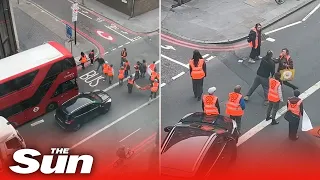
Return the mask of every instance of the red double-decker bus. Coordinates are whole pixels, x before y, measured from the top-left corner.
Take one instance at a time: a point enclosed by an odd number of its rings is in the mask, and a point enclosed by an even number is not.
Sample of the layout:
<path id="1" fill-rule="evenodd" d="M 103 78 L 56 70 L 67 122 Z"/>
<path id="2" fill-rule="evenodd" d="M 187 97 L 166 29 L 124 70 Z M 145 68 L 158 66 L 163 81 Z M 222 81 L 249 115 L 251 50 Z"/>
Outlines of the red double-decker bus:
<path id="1" fill-rule="evenodd" d="M 64 47 L 56 42 L 49 42 L 39 46 L 5 58 L 0 60 L 0 115 L 8 119 L 14 126 L 19 126 L 33 119 L 53 110 L 64 102 L 78 94 L 78 87 L 76 79 L 78 75 L 75 61 L 71 53 Z"/>

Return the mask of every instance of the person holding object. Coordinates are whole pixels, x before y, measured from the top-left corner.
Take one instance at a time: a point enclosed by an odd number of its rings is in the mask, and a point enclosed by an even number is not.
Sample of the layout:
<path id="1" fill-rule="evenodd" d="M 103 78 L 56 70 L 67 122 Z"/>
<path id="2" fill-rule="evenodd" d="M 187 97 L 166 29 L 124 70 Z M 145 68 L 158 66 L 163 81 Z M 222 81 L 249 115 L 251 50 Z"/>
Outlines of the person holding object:
<path id="1" fill-rule="evenodd" d="M 275 65 L 272 59 L 273 53 L 273 52 L 269 50 L 266 55 L 266 56 L 263 57 L 260 63 L 260 65 L 257 71 L 257 74 L 252 85 L 251 86 L 247 94 L 244 98 L 245 102 L 249 100 L 249 98 L 259 85 L 261 85 L 263 89 L 264 93 L 264 99 L 265 97 L 264 105 L 266 106 L 268 103 L 268 95 L 269 81 L 269 77 L 273 77 L 275 73 Z"/>
<path id="2" fill-rule="evenodd" d="M 193 87 L 194 96 L 199 102 L 201 99 L 201 98 L 203 91 L 203 81 L 206 76 L 206 64 L 203 58 L 198 50 L 194 50 L 193 55 L 193 57 L 189 62 L 190 75 L 192 79 L 192 83 Z"/>
<path id="3" fill-rule="evenodd" d="M 212 87 L 208 89 L 208 95 L 203 95 L 202 105 L 202 109 L 205 114 L 210 116 L 211 115 L 219 115 L 220 113 L 220 109 L 218 97 L 214 95 L 215 90 L 216 92 L 216 87 Z"/>
<path id="4" fill-rule="evenodd" d="M 275 125 L 280 123 L 275 119 L 276 115 L 276 114 L 279 109 L 280 102 L 283 102 L 283 100 L 281 82 L 280 77 L 281 79 L 281 75 L 278 71 L 276 74 L 275 72 L 274 78 L 270 78 L 269 81 L 269 88 L 268 95 L 269 105 L 267 110 L 266 121 L 272 119 L 272 123 L 270 124 Z M 272 110 L 272 114 L 270 118 L 270 116 Z"/>
<path id="5" fill-rule="evenodd" d="M 298 139 L 297 130 L 298 132 L 299 124 L 302 117 L 303 119 L 303 102 L 301 98 L 299 98 L 300 94 L 300 91 L 296 89 L 293 93 L 294 93 L 294 97 L 292 97 L 288 98 L 287 104 L 287 108 L 288 110 L 285 115 L 284 117 L 289 123 L 289 139 L 293 140 L 294 141 Z"/>
<path id="6" fill-rule="evenodd" d="M 293 62 L 291 56 L 289 54 L 289 50 L 287 48 L 283 48 L 281 53 L 278 58 L 273 61 L 278 64 L 279 64 L 277 72 L 279 72 L 283 71 L 287 69 L 294 69 L 293 64 Z M 298 87 L 289 82 L 285 80 L 283 80 L 283 84 L 287 86 L 292 88 L 293 90 L 298 89 Z"/>
<path id="7" fill-rule="evenodd" d="M 252 28 L 247 38 L 249 45 L 252 49 L 251 50 L 248 62 L 251 63 L 255 63 L 255 60 L 258 60 L 260 57 L 260 52 L 262 32 L 262 27 L 260 23 L 257 23 L 254 28 Z"/>

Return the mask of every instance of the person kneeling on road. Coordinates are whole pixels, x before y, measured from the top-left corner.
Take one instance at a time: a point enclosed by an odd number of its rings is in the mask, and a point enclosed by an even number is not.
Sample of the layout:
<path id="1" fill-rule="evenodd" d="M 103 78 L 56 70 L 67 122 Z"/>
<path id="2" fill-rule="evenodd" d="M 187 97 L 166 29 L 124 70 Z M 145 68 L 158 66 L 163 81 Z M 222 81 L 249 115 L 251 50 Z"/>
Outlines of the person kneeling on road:
<path id="1" fill-rule="evenodd" d="M 220 108 L 219 104 L 218 97 L 215 96 L 214 93 L 216 91 L 216 87 L 212 87 L 208 89 L 208 95 L 203 95 L 202 105 L 202 109 L 205 114 L 210 116 L 211 115 L 219 115 L 220 113 Z"/>
<path id="2" fill-rule="evenodd" d="M 128 93 L 131 94 L 132 92 L 133 87 L 135 83 L 135 81 L 133 77 L 131 76 L 133 75 L 130 75 L 127 83 L 128 89 Z"/>
<path id="3" fill-rule="evenodd" d="M 274 125 L 279 124 L 279 122 L 275 120 L 275 117 L 277 112 L 279 108 L 280 102 L 283 102 L 283 100 L 281 82 L 280 77 L 281 79 L 281 75 L 278 71 L 276 74 L 275 72 L 274 78 L 270 78 L 269 81 L 269 90 L 268 95 L 269 105 L 267 110 L 266 121 L 272 119 L 272 123 L 270 124 Z M 272 111 L 272 115 L 270 118 L 271 110 Z"/>

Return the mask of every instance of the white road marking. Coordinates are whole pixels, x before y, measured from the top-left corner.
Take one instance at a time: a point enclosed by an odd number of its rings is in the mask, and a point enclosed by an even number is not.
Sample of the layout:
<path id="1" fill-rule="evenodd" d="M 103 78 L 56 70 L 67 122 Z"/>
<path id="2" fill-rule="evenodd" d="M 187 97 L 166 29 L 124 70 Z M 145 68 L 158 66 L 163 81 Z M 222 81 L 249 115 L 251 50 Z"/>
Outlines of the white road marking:
<path id="1" fill-rule="evenodd" d="M 127 45 L 131 43 L 132 42 L 126 42 L 128 43 L 124 43 Z"/>
<path id="2" fill-rule="evenodd" d="M 116 50 L 116 48 L 113 48 L 112 51 Z"/>
<path id="3" fill-rule="evenodd" d="M 105 52 L 104 55 L 108 54 L 110 52 Z"/>
<path id="4" fill-rule="evenodd" d="M 132 114 L 138 111 L 146 106 L 147 106 L 151 103 L 150 102 L 154 101 L 160 97 L 158 95 L 156 98 L 152 99 L 152 100 L 145 103 L 121 117 L 109 124 L 102 128 L 98 130 L 94 133 L 77 143 L 70 148 L 71 149 L 73 149 L 89 140 L 90 139 L 94 137 L 105 130 L 109 128 L 115 124 L 119 122 Z"/>
<path id="5" fill-rule="evenodd" d="M 256 134 L 266 127 L 271 123 L 271 120 L 268 121 L 264 120 L 258 124 L 254 127 L 252 128 L 240 137 L 238 142 L 237 146 L 239 146 Z M 317 82 L 317 83 L 312 86 L 300 95 L 299 97 L 303 100 L 308 97 L 315 92 L 320 89 L 320 81 Z M 279 109 L 276 115 L 276 119 L 277 119 L 286 113 L 288 107 L 284 106 L 280 109 Z"/>
<path id="6" fill-rule="evenodd" d="M 304 110 L 303 114 L 302 125 L 302 131 L 308 131 L 312 129 L 313 129 L 313 127 L 310 119 L 305 110 Z"/>
<path id="7" fill-rule="evenodd" d="M 269 37 L 270 38 L 265 39 L 268 41 L 273 42 L 276 40 L 274 39 Z"/>
<path id="8" fill-rule="evenodd" d="M 120 46 L 117 47 L 119 48 L 124 47 L 122 46 L 124 45 L 120 45 Z"/>
<path id="9" fill-rule="evenodd" d="M 42 119 L 40 120 L 35 122 L 30 125 L 33 127 L 40 124 L 44 122 L 44 120 Z"/>
<path id="10" fill-rule="evenodd" d="M 133 40 L 122 34 L 116 31 L 110 27 L 105 25 L 104 26 L 114 32 L 123 37 L 132 42 Z"/>
<path id="11" fill-rule="evenodd" d="M 93 19 L 91 17 L 81 12 L 78 12 L 81 14 L 86 17 L 90 19 Z"/>
<path id="12" fill-rule="evenodd" d="M 295 25 L 302 23 L 302 21 L 297 21 L 299 22 L 292 23 L 290 24 L 276 29 L 265 33 L 267 35 L 278 31 L 282 30 L 286 28 L 288 28 Z"/>
<path id="13" fill-rule="evenodd" d="M 115 83 L 107 88 L 102 91 L 105 91 L 106 92 L 110 90 L 119 85 L 119 82 L 118 82 L 116 83 Z M 155 65 L 156 64 L 160 63 L 160 60 L 156 61 Z M 127 81 L 128 79 L 128 77 L 124 79 L 123 82 Z M 132 74 L 133 78 L 135 74 Z"/>
<path id="14" fill-rule="evenodd" d="M 128 32 L 122 31 L 120 31 L 124 34 L 128 34 Z"/>
<path id="15" fill-rule="evenodd" d="M 118 142 L 122 142 L 123 141 L 132 135 L 140 130 L 142 128 L 140 128 L 138 129 L 127 136 L 125 137 L 121 140 Z"/>
<path id="16" fill-rule="evenodd" d="M 160 87 L 162 88 L 163 87 L 167 84 L 166 83 L 162 83 Z"/>
<path id="17" fill-rule="evenodd" d="M 242 63 L 244 61 L 241 59 L 237 61 L 240 63 Z"/>
<path id="18" fill-rule="evenodd" d="M 162 57 L 168 60 L 180 65 L 188 69 L 189 69 L 189 65 L 188 64 L 184 64 L 178 61 L 166 56 L 162 54 L 161 53 L 161 57 Z"/>
<path id="19" fill-rule="evenodd" d="M 182 72 L 177 75 L 173 77 L 172 76 L 172 80 L 174 80 L 185 74 L 185 72 Z"/>
<path id="20" fill-rule="evenodd" d="M 176 50 L 173 46 L 165 45 L 161 45 L 161 48 L 168 50 L 173 49 L 171 50 Z"/>
<path id="21" fill-rule="evenodd" d="M 210 61 L 216 57 L 217 56 L 212 56 L 208 58 L 205 60 Z"/>
<path id="22" fill-rule="evenodd" d="M 201 57 L 205 58 L 208 57 L 210 54 L 206 54 Z"/>
<path id="23" fill-rule="evenodd" d="M 320 6 L 320 2 L 307 16 L 302 19 L 302 21 L 306 21 L 313 13 L 317 11 L 318 8 L 319 10 Z"/>

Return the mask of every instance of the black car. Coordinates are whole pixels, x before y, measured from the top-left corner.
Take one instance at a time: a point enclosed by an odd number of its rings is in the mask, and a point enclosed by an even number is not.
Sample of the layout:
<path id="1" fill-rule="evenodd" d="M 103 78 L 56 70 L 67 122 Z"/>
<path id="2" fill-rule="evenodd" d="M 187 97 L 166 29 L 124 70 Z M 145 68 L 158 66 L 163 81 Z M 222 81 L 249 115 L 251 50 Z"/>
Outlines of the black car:
<path id="1" fill-rule="evenodd" d="M 57 108 L 55 116 L 56 121 L 63 129 L 76 131 L 80 129 L 83 124 L 102 114 L 104 114 L 108 112 L 111 106 L 111 97 L 105 92 L 100 90 L 96 90 L 92 92 L 81 93 L 78 95 L 67 101 Z"/>
<path id="2" fill-rule="evenodd" d="M 224 171 L 230 164 L 236 160 L 237 154 L 237 144 L 239 136 L 236 123 L 235 121 L 227 117 L 221 115 L 215 116 L 207 116 L 201 112 L 197 112 L 186 115 L 178 123 L 173 126 L 165 127 L 164 131 L 168 133 L 161 146 L 161 175 L 169 179 L 189 179 L 210 177 Z"/>

